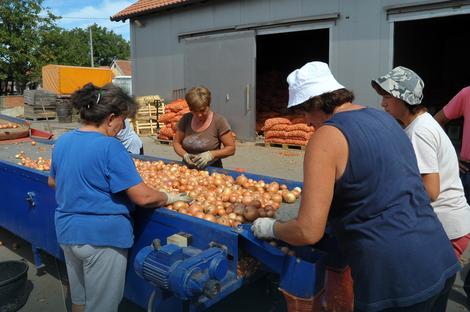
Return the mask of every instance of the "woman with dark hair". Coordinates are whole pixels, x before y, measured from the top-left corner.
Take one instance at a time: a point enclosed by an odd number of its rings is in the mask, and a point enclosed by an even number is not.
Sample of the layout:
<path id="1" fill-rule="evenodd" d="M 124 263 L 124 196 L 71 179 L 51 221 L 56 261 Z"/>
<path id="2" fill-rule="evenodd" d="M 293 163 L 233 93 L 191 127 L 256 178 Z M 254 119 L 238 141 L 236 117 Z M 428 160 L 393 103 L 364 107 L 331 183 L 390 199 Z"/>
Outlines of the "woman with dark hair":
<path id="1" fill-rule="evenodd" d="M 304 161 L 304 184 L 298 217 L 284 223 L 268 218 L 259 218 L 253 223 L 252 230 L 258 238 L 275 238 L 294 245 L 314 244 L 322 238 L 328 221 L 338 241 L 345 259 L 351 268 L 354 290 L 354 311 L 445 311 L 448 294 L 460 266 L 440 222 L 434 213 L 420 177 L 412 145 L 396 121 L 384 112 L 352 103 L 354 95 L 336 81 L 325 63 L 312 61 L 288 76 L 289 90 L 289 108 L 294 107 L 302 110 L 307 121 L 317 128 L 306 149 Z"/>
<path id="2" fill-rule="evenodd" d="M 454 249 L 456 256 L 460 258 L 470 242 L 470 207 L 466 200 L 463 186 L 459 176 L 459 164 L 457 155 L 450 139 L 436 120 L 430 115 L 422 102 L 424 82 L 414 71 L 402 66 L 398 66 L 388 73 L 372 81 L 372 86 L 382 98 L 382 105 L 386 112 L 399 121 L 412 144 L 416 155 L 418 167 L 433 208 L 443 226 Z"/>
<path id="3" fill-rule="evenodd" d="M 204 169 L 208 166 L 223 168 L 222 159 L 234 155 L 236 147 L 235 140 L 228 122 L 224 117 L 214 112 L 210 109 L 211 99 L 211 93 L 206 87 L 194 87 L 187 92 L 185 98 L 190 110 L 190 113 L 185 114 L 178 123 L 173 146 L 176 153 L 183 158 L 183 163 L 192 168 Z"/>
<path id="4" fill-rule="evenodd" d="M 134 203 L 140 206 L 151 208 L 161 207 L 179 200 L 186 201 L 191 200 L 185 195 L 160 192 L 148 187 L 142 180 L 129 154 L 121 142 L 114 137 L 124 126 L 125 118 L 134 116 L 136 112 L 136 104 L 126 93 L 116 86 L 109 84 L 101 88 L 89 84 L 72 94 L 72 105 L 80 111 L 82 127 L 66 133 L 56 141 L 52 155 L 52 162 L 48 184 L 56 189 L 56 199 L 58 206 L 55 213 L 55 224 L 57 239 L 64 252 L 70 286 L 73 312 L 82 311 L 116 311 L 123 295 L 127 257 L 127 249 L 133 245 L 133 229 L 130 214 Z"/>

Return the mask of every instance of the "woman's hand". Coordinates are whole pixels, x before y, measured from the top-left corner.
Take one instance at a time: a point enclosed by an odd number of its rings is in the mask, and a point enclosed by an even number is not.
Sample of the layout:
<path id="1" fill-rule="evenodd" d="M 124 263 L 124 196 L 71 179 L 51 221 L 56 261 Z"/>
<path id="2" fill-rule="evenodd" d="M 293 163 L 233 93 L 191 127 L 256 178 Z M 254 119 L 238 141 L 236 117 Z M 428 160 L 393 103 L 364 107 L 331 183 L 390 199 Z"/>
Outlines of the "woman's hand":
<path id="1" fill-rule="evenodd" d="M 167 205 L 174 203 L 178 201 L 182 201 L 188 203 L 192 201 L 192 198 L 186 193 L 172 193 L 164 191 L 160 191 L 165 194 L 167 198 L 166 202 L 166 206 Z"/>
<path id="2" fill-rule="evenodd" d="M 184 162 L 192 167 L 196 167 L 196 165 L 193 161 L 193 158 L 196 156 L 193 154 L 185 153 L 183 157 Z"/>
<path id="3" fill-rule="evenodd" d="M 268 239 L 275 238 L 274 231 L 274 225 L 276 221 L 275 219 L 271 218 L 259 218 L 254 221 L 252 227 L 251 225 L 251 230 L 252 230 L 255 237 L 262 239 Z"/>
<path id="4" fill-rule="evenodd" d="M 210 151 L 206 151 L 206 152 L 201 153 L 194 156 L 193 160 L 195 164 L 198 169 L 203 169 L 207 167 L 208 165 L 214 158 L 211 152 Z"/>

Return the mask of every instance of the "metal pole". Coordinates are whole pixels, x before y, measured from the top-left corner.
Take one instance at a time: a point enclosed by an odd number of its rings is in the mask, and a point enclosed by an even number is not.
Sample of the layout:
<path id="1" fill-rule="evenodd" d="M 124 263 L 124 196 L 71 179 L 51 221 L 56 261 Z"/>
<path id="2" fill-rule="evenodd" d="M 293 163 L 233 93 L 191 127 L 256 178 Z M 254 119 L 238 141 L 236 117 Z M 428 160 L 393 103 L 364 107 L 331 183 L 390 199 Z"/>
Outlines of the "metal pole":
<path id="1" fill-rule="evenodd" d="M 92 32 L 92 28 L 90 25 L 89 30 L 89 34 L 90 40 L 89 38 L 90 44 L 90 55 L 91 67 L 94 67 L 93 54 L 93 43 Z"/>

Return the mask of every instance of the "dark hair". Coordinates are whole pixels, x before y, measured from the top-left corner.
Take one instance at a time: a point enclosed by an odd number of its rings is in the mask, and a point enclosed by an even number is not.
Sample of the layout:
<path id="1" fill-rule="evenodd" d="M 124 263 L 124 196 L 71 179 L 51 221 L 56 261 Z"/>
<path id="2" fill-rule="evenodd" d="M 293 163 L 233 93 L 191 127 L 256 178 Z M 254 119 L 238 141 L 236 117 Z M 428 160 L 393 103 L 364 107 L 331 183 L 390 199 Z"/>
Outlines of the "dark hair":
<path id="1" fill-rule="evenodd" d="M 327 92 L 317 96 L 311 98 L 299 105 L 299 110 L 307 111 L 320 110 L 327 114 L 332 114 L 335 108 L 345 103 L 352 102 L 354 99 L 354 93 L 344 88 L 330 92 Z"/>
<path id="2" fill-rule="evenodd" d="M 412 105 L 408 104 L 407 102 L 403 101 L 403 102 L 408 110 L 412 115 L 416 115 L 418 112 L 423 111 L 427 111 L 427 109 L 424 104 Z"/>
<path id="3" fill-rule="evenodd" d="M 134 117 L 137 111 L 137 105 L 133 99 L 124 91 L 120 88 L 112 84 L 107 84 L 100 88 L 90 83 L 73 93 L 71 97 L 71 101 L 73 106 L 80 111 L 80 118 L 83 123 L 99 125 L 111 114 L 115 114 L 117 116 L 125 115 L 127 117 Z"/>

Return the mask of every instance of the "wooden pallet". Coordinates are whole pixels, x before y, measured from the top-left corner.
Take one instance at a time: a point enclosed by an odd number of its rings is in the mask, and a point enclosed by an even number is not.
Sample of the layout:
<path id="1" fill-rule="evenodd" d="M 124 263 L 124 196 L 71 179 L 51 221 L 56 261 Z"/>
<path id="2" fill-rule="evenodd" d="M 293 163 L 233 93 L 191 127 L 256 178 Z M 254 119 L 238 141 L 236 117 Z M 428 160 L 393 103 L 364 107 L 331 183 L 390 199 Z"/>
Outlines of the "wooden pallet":
<path id="1" fill-rule="evenodd" d="M 290 149 L 305 150 L 305 146 L 301 145 L 287 144 L 275 143 L 264 142 L 260 143 L 257 143 L 254 145 L 268 147 L 273 147 L 285 149 Z"/>
<path id="2" fill-rule="evenodd" d="M 138 135 L 152 135 L 156 133 L 158 129 L 165 125 L 162 123 L 158 123 L 158 117 L 164 114 L 164 106 L 160 103 L 157 108 L 152 104 L 149 103 L 140 105 L 138 111 L 134 120 L 133 121 L 134 129 Z"/>
<path id="3" fill-rule="evenodd" d="M 57 114 L 55 110 L 55 107 L 48 106 L 43 108 L 41 107 L 32 106 L 28 105 L 24 105 L 24 118 L 28 120 L 38 120 L 55 119 L 57 118 Z"/>
<path id="4" fill-rule="evenodd" d="M 163 115 L 164 113 L 164 106 L 159 106 L 158 109 L 154 106 L 149 104 L 145 105 L 143 105 L 139 107 L 138 112 L 137 110 L 136 120 L 148 120 L 153 119 L 157 120 L 159 116 Z"/>
<path id="5" fill-rule="evenodd" d="M 156 143 L 167 145 L 168 145 L 172 146 L 173 142 L 172 140 L 165 140 L 156 138 L 154 139 Z"/>
<path id="6" fill-rule="evenodd" d="M 153 135 L 157 133 L 157 122 L 153 120 L 143 121 L 135 120 L 133 123 L 134 128 L 135 132 L 139 135 Z"/>

